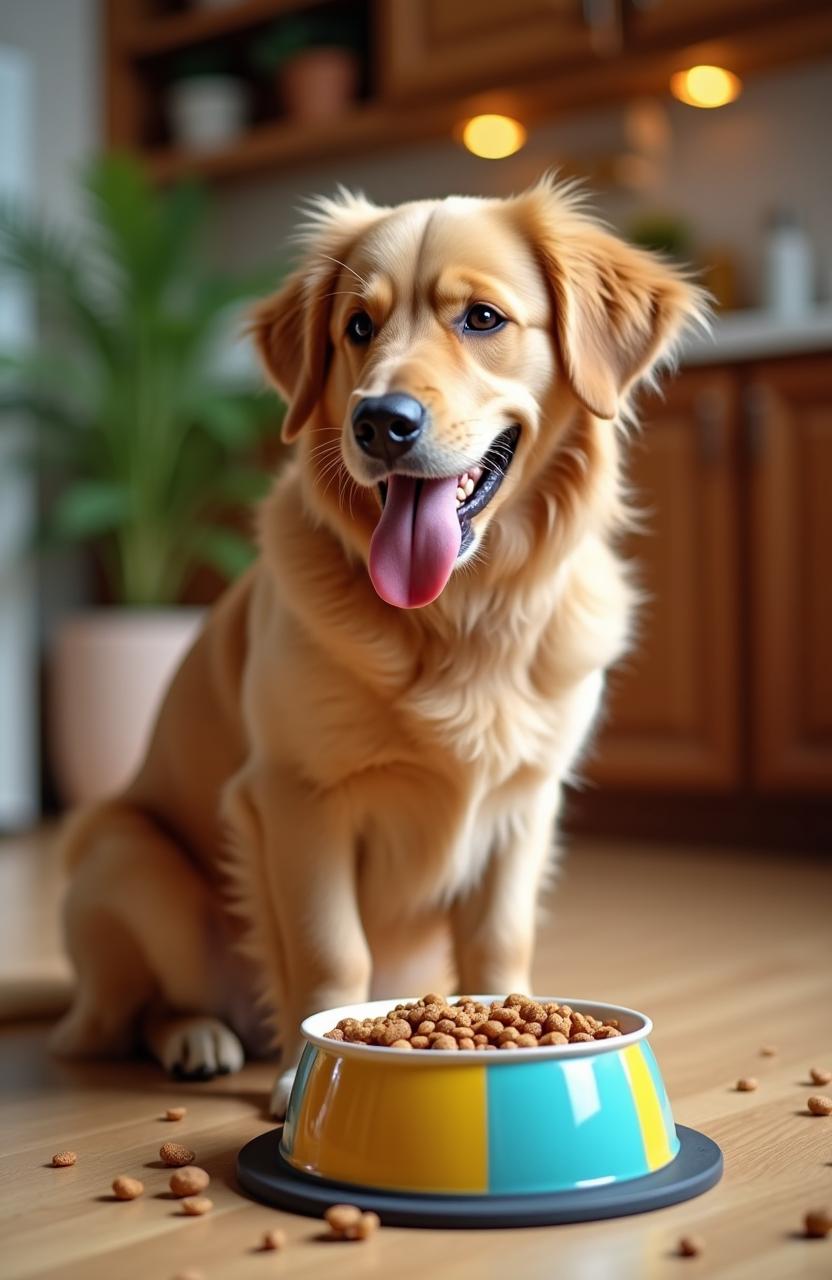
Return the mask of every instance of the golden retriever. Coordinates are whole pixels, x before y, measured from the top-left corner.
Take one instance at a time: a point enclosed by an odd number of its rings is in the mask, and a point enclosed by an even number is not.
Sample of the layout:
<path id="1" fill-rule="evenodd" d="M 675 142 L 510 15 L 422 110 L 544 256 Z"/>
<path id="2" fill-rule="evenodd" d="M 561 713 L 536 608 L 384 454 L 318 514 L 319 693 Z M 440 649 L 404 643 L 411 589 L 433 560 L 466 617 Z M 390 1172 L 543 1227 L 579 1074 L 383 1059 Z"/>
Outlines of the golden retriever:
<path id="1" fill-rule="evenodd" d="M 74 818 L 65 839 L 73 876 L 66 908 L 66 935 L 78 980 L 74 1005 L 54 1034 L 55 1049 L 66 1054 L 127 1052 L 140 1040 L 172 1071 L 203 1077 L 234 1069 L 276 1037 L 282 1054 L 271 1109 L 282 1116 L 300 1051 L 299 1022 L 314 1010 L 366 1000 L 372 977 L 399 957 L 417 957 L 439 924 L 449 928 L 459 987 L 478 993 L 529 989 L 537 895 L 552 860 L 560 793 L 600 711 L 606 669 L 626 646 L 634 594 L 613 542 L 628 516 L 619 458 L 634 387 L 672 353 L 685 326 L 703 317 L 703 295 L 668 264 L 615 238 L 589 217 L 574 192 L 547 179 L 513 199 L 431 199 L 386 209 L 345 193 L 317 202 L 304 233 L 303 265 L 254 314 L 253 334 L 267 371 L 288 404 L 283 435 L 298 446 L 259 515 L 259 561 L 220 601 L 170 687 L 144 765 L 125 793 Z"/>

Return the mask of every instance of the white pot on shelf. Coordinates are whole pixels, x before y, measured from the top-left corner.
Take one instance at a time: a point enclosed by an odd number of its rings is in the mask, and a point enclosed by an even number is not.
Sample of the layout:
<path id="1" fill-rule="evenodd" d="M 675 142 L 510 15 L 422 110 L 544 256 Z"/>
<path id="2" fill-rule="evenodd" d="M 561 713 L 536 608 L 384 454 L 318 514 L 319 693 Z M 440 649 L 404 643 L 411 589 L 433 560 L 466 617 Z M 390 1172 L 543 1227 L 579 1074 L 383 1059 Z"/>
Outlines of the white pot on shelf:
<path id="1" fill-rule="evenodd" d="M 248 93 L 246 83 L 234 76 L 218 74 L 186 77 L 173 83 L 168 90 L 168 115 L 173 140 L 177 145 L 190 150 L 201 151 L 215 150 L 236 140 L 245 130 L 248 107 Z"/>
<path id="2" fill-rule="evenodd" d="M 143 758 L 161 702 L 172 677 L 199 630 L 206 611 L 198 608 L 132 609 L 116 607 L 83 611 L 69 616 L 57 628 L 50 665 L 48 727 L 51 764 L 60 795 L 67 804 L 87 803 L 117 792 L 129 782 Z"/>

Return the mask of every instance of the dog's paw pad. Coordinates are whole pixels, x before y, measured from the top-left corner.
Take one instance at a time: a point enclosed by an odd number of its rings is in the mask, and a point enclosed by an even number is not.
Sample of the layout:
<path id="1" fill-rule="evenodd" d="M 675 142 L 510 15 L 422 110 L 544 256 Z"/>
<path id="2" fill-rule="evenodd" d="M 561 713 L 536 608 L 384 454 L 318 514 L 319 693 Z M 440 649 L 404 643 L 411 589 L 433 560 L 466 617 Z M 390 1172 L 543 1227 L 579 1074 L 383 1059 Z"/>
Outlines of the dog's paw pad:
<path id="1" fill-rule="evenodd" d="M 272 1090 L 270 1102 L 270 1112 L 273 1118 L 280 1120 L 285 1119 L 289 1098 L 295 1078 L 296 1069 L 292 1068 L 281 1073 L 276 1080 Z"/>

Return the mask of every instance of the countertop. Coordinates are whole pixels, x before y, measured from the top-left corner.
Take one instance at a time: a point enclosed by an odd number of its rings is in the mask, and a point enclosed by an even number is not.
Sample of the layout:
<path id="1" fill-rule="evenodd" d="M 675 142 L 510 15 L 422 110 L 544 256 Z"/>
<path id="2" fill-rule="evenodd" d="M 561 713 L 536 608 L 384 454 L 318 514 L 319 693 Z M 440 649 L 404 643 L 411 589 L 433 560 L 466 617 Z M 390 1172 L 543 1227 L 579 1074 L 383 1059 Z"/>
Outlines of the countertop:
<path id="1" fill-rule="evenodd" d="M 692 334 L 682 350 L 681 361 L 682 365 L 703 365 L 832 350 L 832 304 L 822 304 L 798 320 L 786 320 L 764 310 L 745 310 L 720 314 L 713 321 L 711 334 Z"/>

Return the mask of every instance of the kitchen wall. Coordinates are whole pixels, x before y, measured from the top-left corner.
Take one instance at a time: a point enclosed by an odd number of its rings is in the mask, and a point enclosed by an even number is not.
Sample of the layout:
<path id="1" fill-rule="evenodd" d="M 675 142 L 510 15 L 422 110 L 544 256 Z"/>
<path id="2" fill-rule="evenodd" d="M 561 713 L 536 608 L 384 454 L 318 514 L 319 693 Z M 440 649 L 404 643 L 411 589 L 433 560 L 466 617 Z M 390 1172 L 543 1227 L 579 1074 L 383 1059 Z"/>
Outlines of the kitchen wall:
<path id="1" fill-rule="evenodd" d="M 829 134 L 832 117 L 832 61 L 755 76 L 735 104 L 715 111 L 702 111 L 669 100 L 666 111 L 671 143 L 650 187 L 636 194 L 602 187 L 598 204 L 604 214 L 624 228 L 640 210 L 680 213 L 692 228 L 697 249 L 730 248 L 738 264 L 740 301 L 752 305 L 758 301 L 764 218 L 771 209 L 785 207 L 800 213 L 816 248 L 819 296 L 832 299 L 832 169 Z M 565 161 L 582 171 L 601 165 L 626 145 L 624 112 L 607 108 L 535 130 L 524 152 L 500 163 L 476 159 L 450 141 L 400 148 L 366 158 L 347 157 L 313 166 L 290 175 L 226 188 L 221 193 L 217 243 L 225 260 L 251 261 L 274 252 L 296 220 L 296 207 L 304 194 L 331 190 L 337 180 L 359 188 L 382 203 L 449 193 L 503 193 L 524 185 L 547 167 Z"/>

